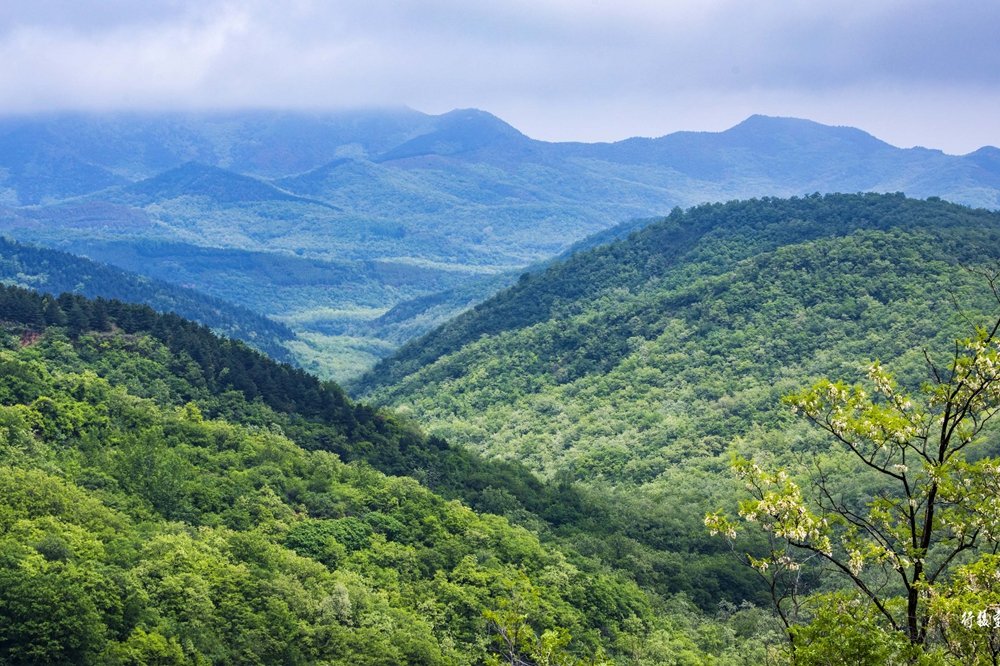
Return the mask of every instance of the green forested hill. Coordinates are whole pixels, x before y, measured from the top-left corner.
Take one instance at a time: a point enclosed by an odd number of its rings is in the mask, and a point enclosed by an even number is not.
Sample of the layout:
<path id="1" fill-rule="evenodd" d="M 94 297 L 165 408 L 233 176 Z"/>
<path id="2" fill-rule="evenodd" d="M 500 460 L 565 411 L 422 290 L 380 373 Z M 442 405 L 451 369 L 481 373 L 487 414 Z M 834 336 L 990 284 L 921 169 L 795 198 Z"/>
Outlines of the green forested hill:
<path id="1" fill-rule="evenodd" d="M 57 295 L 67 291 L 90 297 L 99 297 L 146 304 L 159 311 L 174 312 L 186 318 L 198 321 L 220 333 L 243 341 L 281 362 L 292 359 L 285 346 L 294 338 L 293 332 L 286 326 L 245 308 L 178 285 L 173 283 L 122 270 L 63 252 L 18 243 L 6 238 L 0 238 L 0 282 L 31 288 Z"/>
<path id="2" fill-rule="evenodd" d="M 488 463 L 420 433 L 390 415 L 348 401 L 340 390 L 172 315 L 158 315 L 146 307 L 65 295 L 57 299 L 14 287 L 1 287 L 0 300 L 0 661 L 6 664 L 176 664 L 189 663 L 380 664 L 581 663 L 743 663 L 746 658 L 761 660 L 776 635 L 768 612 L 726 604 L 718 614 L 702 615 L 682 598 L 667 599 L 549 535 L 540 542 L 549 520 L 520 508 L 522 522 L 539 528 L 534 532 L 433 493 L 413 478 L 385 476 L 371 466 L 422 477 L 455 495 L 496 505 L 552 501 L 568 523 L 591 507 L 574 507 L 570 488 L 549 491 L 510 465 Z"/>
<path id="3" fill-rule="evenodd" d="M 134 205 L 147 206 L 154 203 L 181 197 L 194 197 L 203 198 L 215 204 L 233 204 L 275 201 L 310 203 L 308 199 L 302 199 L 258 179 L 195 162 L 188 162 L 178 167 L 122 188 L 120 198 Z"/>
<path id="4" fill-rule="evenodd" d="M 370 395 L 398 406 L 394 414 L 353 402 L 339 389 L 184 320 L 143 307 L 65 294 L 58 299 L 11 286 L 0 289 L 0 661 L 15 664 L 47 663 L 509 663 L 518 654 L 532 663 L 782 663 L 780 624 L 766 611 L 767 591 L 704 527 L 705 512 L 734 504 L 738 491 L 727 469 L 734 452 L 777 466 L 826 449 L 825 440 L 782 406 L 780 397 L 809 385 L 820 374 L 856 379 L 875 356 L 899 371 L 904 387 L 924 378 L 922 347 L 946 351 L 997 303 L 972 268 L 996 267 L 1000 254 L 1000 214 L 891 195 L 830 195 L 788 200 L 758 200 L 680 210 L 612 245 L 582 251 L 520 283 L 432 334 L 369 377 Z M 835 640 L 817 623 L 812 662 L 824 663 Z M 801 575 L 802 591 L 830 590 L 833 581 L 809 569 Z M 869 483 L 832 452 L 823 460 L 858 484 Z M 996 435 L 987 433 L 987 453 L 999 450 Z"/>
<path id="5" fill-rule="evenodd" d="M 880 251 L 930 254 L 935 259 L 953 264 L 992 257 L 991 241 L 995 238 L 998 214 L 980 210 L 972 210 L 937 200 L 919 201 L 896 195 L 819 195 L 788 200 L 768 199 L 699 206 L 685 213 L 678 209 L 661 222 L 647 226 L 627 240 L 579 254 L 546 270 L 523 274 L 518 284 L 387 358 L 357 384 L 362 395 L 388 385 L 387 394 L 405 394 L 400 383 L 415 371 L 431 370 L 432 365 L 483 338 L 518 332 L 530 334 L 535 325 L 590 326 L 602 335 L 579 335 L 574 341 L 571 330 L 543 347 L 531 346 L 541 365 L 528 375 L 559 374 L 558 384 L 597 369 L 612 368 L 628 352 L 628 338 L 649 340 L 662 334 L 662 319 L 682 307 L 693 316 L 702 316 L 707 294 L 719 299 L 721 284 L 747 290 L 748 306 L 761 305 L 765 295 L 740 284 L 750 277 L 772 283 L 770 290 L 786 290 L 795 284 L 788 274 L 769 276 L 760 262 L 773 261 L 775 251 L 793 254 L 821 252 L 818 259 L 799 268 L 807 284 L 813 283 L 814 299 L 836 298 L 844 289 L 819 282 L 836 278 L 830 271 L 850 274 L 853 265 L 833 259 L 831 265 L 823 265 L 829 255 L 817 241 L 856 245 L 865 234 L 888 234 L 872 242 Z M 900 279 L 908 282 L 911 266 L 894 266 L 889 256 L 880 267 L 904 272 Z M 872 292 L 888 297 L 875 278 L 857 294 Z M 744 311 L 730 325 L 736 329 L 751 313 L 738 302 L 731 309 Z M 447 372 L 444 361 L 435 370 Z M 557 363 L 559 368 L 542 366 L 547 362 Z"/>
<path id="6" fill-rule="evenodd" d="M 995 266 L 1000 256 L 1000 215 L 941 202 L 914 200 L 895 195 L 830 195 L 787 200 L 768 199 L 703 206 L 672 215 L 615 244 L 580 253 L 545 271 L 526 275 L 515 286 L 403 349 L 367 375 L 358 391 L 368 399 L 395 407 L 425 425 L 432 433 L 495 457 L 520 461 L 549 477 L 582 480 L 592 492 L 613 502 L 619 524 L 628 526 L 615 546 L 590 543 L 592 552 L 627 551 L 656 586 L 677 585 L 665 571 L 679 561 L 705 585 L 734 585 L 698 566 L 712 550 L 702 523 L 706 511 L 735 503 L 728 468 L 733 452 L 784 461 L 821 446 L 822 439 L 783 405 L 781 398 L 824 375 L 853 381 L 863 376 L 867 361 L 879 358 L 912 384 L 925 379 L 922 348 L 945 350 L 996 304 L 980 279 L 961 266 Z"/>

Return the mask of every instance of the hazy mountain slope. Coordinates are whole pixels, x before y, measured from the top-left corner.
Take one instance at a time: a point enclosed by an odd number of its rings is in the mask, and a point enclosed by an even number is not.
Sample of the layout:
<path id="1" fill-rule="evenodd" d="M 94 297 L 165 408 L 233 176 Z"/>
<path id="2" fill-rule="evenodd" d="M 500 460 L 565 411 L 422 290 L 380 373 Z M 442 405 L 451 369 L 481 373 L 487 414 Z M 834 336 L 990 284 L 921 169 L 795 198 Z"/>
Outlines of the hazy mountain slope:
<path id="1" fill-rule="evenodd" d="M 619 290 L 627 294 L 655 288 L 661 281 L 689 275 L 691 271 L 708 271 L 710 275 L 782 246 L 828 237 L 845 236 L 862 229 L 928 229 L 957 228 L 959 233 L 971 233 L 963 228 L 964 220 L 992 220 L 995 216 L 982 210 L 977 212 L 939 202 L 917 202 L 897 196 L 846 196 L 814 197 L 782 201 L 772 199 L 697 207 L 686 214 L 678 209 L 660 223 L 647 226 L 626 241 L 573 256 L 543 272 L 522 275 L 519 283 L 418 341 L 407 345 L 391 358 L 378 365 L 359 385 L 366 391 L 398 382 L 402 377 L 479 338 L 522 329 L 541 323 Z M 610 350 L 605 350 L 603 363 L 614 363 L 618 356 Z M 612 345 L 622 342 L 615 338 L 604 341 Z"/>
<path id="2" fill-rule="evenodd" d="M 511 126 L 491 114 L 473 109 L 463 109 L 445 113 L 436 119 L 432 130 L 416 137 L 380 155 L 377 161 L 390 161 L 429 155 L 467 155 L 473 152 L 479 160 L 486 154 L 501 159 L 510 160 L 519 158 L 534 142 Z"/>
<path id="3" fill-rule="evenodd" d="M 1000 149 L 993 147 L 983 147 L 976 151 L 965 156 L 965 160 L 979 166 L 983 171 L 991 176 L 994 183 L 1000 176 Z"/>
<path id="4" fill-rule="evenodd" d="M 103 242 L 142 244 L 151 239 L 216 248 L 280 253 L 327 261 L 388 262 L 454 272 L 466 279 L 512 272 L 559 254 L 580 239 L 626 220 L 665 214 L 674 207 L 757 196 L 791 196 L 816 192 L 897 191 L 920 197 L 935 196 L 975 206 L 1000 208 L 1000 172 L 989 146 L 962 158 L 927 149 L 897 149 L 857 129 L 826 126 L 804 120 L 755 116 L 724 132 L 682 132 L 654 139 L 637 138 L 608 144 L 548 143 L 531 139 L 490 113 L 467 108 L 436 116 L 405 110 L 317 114 L 270 112 L 178 114 L 70 115 L 0 119 L 0 145 L 10 144 L 7 156 L 0 150 L 0 200 L 13 208 L 0 218 L 0 229 L 16 237 L 48 244 Z M 446 302 L 433 270 L 401 291 L 386 283 L 377 303 L 357 302 L 346 308 L 322 295 L 314 306 L 347 313 L 331 328 L 358 331 L 354 344 L 373 349 L 393 347 L 400 336 L 423 333 L 440 318 L 413 311 L 415 319 L 385 327 L 377 319 L 397 305 L 416 297 Z M 322 331 L 304 326 L 300 331 L 323 336 Z M 344 361 L 356 368 L 360 356 Z M 368 324 L 357 326 L 360 311 Z"/>
<path id="5" fill-rule="evenodd" d="M 10 123 L 4 123 L 0 133 L 0 165 L 3 169 L 0 202 L 10 205 L 47 203 L 100 190 L 109 187 L 126 183 L 127 179 L 95 163 L 93 155 L 66 150 L 66 145 L 42 122 L 35 121 L 31 127 L 12 127 Z"/>
<path id="6" fill-rule="evenodd" d="M 76 241 L 64 244 L 67 249 L 103 261 L 111 262 L 133 271 L 142 270 L 154 277 L 196 287 L 201 291 L 229 300 L 244 303 L 255 310 L 270 312 L 279 317 L 305 317 L 315 308 L 316 327 L 324 327 L 321 313 L 323 309 L 376 308 L 393 294 L 420 293 L 409 286 L 419 282 L 441 290 L 460 282 L 466 275 L 416 266 L 377 261 L 327 261 L 271 252 L 256 252 L 163 242 L 137 243 Z"/>
<path id="7" fill-rule="evenodd" d="M 651 163 L 670 168 L 691 178 L 703 181 L 730 182 L 732 187 L 739 188 L 741 179 L 754 177 L 774 188 L 787 188 L 786 192 L 775 190 L 769 194 L 800 194 L 812 191 L 830 191 L 830 183 L 836 183 L 838 191 L 902 191 L 912 196 L 923 197 L 935 194 L 970 204 L 980 203 L 942 194 L 943 190 L 967 188 L 972 185 L 995 185 L 996 168 L 975 157 L 976 153 L 961 157 L 946 155 L 940 151 L 923 148 L 901 149 L 892 146 L 856 128 L 828 126 L 802 119 L 769 117 L 757 115 L 723 132 L 681 132 L 654 139 L 630 139 L 619 143 L 594 146 L 580 145 L 577 153 L 623 164 Z M 938 173 L 935 184 L 923 174 Z"/>
<path id="8" fill-rule="evenodd" d="M 524 271 L 511 271 L 462 283 L 458 286 L 440 292 L 403 301 L 376 319 L 360 322 L 346 329 L 356 335 L 366 335 L 391 342 L 398 346 L 418 337 L 440 326 L 505 288 L 515 284 L 524 272 L 535 272 L 574 254 L 624 237 L 650 224 L 656 220 L 645 219 L 626 222 L 588 236 L 554 258 L 525 267 Z"/>
<path id="9" fill-rule="evenodd" d="M 203 197 L 217 205 L 230 205 L 266 201 L 315 203 L 281 190 L 261 180 L 192 161 L 178 167 L 112 192 L 106 192 L 99 196 L 104 199 L 142 207 L 155 203 L 182 197 Z"/>
<path id="10" fill-rule="evenodd" d="M 201 323 L 220 333 L 243 341 L 279 361 L 291 362 L 286 345 L 295 335 L 288 327 L 245 308 L 175 284 L 124 271 L 105 264 L 98 263 L 63 252 L 20 244 L 0 237 L 0 282 L 31 288 L 57 295 L 64 292 L 71 292 L 90 297 L 99 297 L 145 304 L 161 312 L 173 312 Z"/>
<path id="11" fill-rule="evenodd" d="M 0 119 L 0 134 L 6 155 L 16 155 L 23 164 L 34 164 L 40 155 L 58 155 L 83 160 L 134 181 L 195 161 L 266 178 L 306 171 L 331 160 L 341 151 L 382 152 L 428 130 L 428 116 L 408 109 L 395 109 L 321 113 L 268 111 L 164 113 L 69 113 L 38 115 L 10 116 Z"/>

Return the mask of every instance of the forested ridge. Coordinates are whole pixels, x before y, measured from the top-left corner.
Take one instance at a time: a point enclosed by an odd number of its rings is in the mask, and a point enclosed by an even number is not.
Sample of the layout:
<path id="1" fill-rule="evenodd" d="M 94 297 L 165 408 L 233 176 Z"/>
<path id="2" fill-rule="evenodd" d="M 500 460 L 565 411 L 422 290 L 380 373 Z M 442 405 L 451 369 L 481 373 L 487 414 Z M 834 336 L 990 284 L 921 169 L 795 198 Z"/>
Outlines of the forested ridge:
<path id="1" fill-rule="evenodd" d="M 997 261 L 1000 215 L 937 201 L 917 201 L 894 195 L 831 195 L 788 200 L 767 200 L 708 205 L 674 214 L 623 241 L 574 256 L 548 270 L 524 276 L 516 285 L 382 362 L 355 388 L 360 395 L 404 408 L 437 433 L 496 455 L 520 459 L 549 474 L 569 471 L 579 479 L 646 482 L 695 457 L 722 453 L 733 439 L 792 420 L 780 403 L 781 395 L 822 373 L 853 374 L 866 360 L 903 358 L 914 373 L 919 369 L 919 348 L 934 342 L 944 346 L 963 331 L 972 313 L 990 308 L 968 267 Z"/>
<path id="2" fill-rule="evenodd" d="M 697 278 L 717 275 L 739 262 L 782 247 L 828 238 L 844 237 L 858 231 L 923 230 L 934 234 L 954 230 L 957 238 L 995 224 L 996 214 L 983 210 L 973 210 L 938 200 L 920 201 L 897 195 L 832 195 L 787 199 L 766 199 L 703 205 L 686 211 L 676 208 L 670 216 L 637 232 L 628 240 L 582 252 L 546 270 L 523 274 L 519 283 L 399 350 L 355 383 L 358 394 L 367 394 L 381 386 L 398 384 L 403 377 L 485 335 L 492 336 L 573 314 L 586 304 L 621 289 L 626 301 L 631 292 L 669 288 Z M 621 344 L 630 333 L 643 334 L 643 329 L 627 331 L 620 315 L 613 335 L 596 336 L 594 343 Z M 975 256 L 972 249 L 944 236 L 941 242 L 953 245 L 955 262 Z M 612 363 L 621 355 L 611 348 L 592 353 Z"/>
<path id="3" fill-rule="evenodd" d="M 760 607 L 731 605 L 706 616 L 683 598 L 660 595 L 568 545 L 559 545 L 542 517 L 520 516 L 535 532 L 429 491 L 413 478 L 386 476 L 372 466 L 437 478 L 447 494 L 503 504 L 535 496 L 572 514 L 571 489 L 551 491 L 512 465 L 489 463 L 422 434 L 389 414 L 350 402 L 337 387 L 267 359 L 241 343 L 218 338 L 204 327 L 142 306 L 65 294 L 57 298 L 14 287 L 0 288 L 0 457 L 0 609 L 0 662 L 13 664 L 326 663 L 334 664 L 465 663 L 662 663 L 668 660 L 739 662 L 743 653 L 763 655 L 778 636 L 772 615 Z M 476 489 L 477 477 L 494 485 Z"/>
<path id="4" fill-rule="evenodd" d="M 573 479 L 586 491 L 614 502 L 618 522 L 635 526 L 614 542 L 578 540 L 578 546 L 592 553 L 626 552 L 640 578 L 658 589 L 672 589 L 678 580 L 665 572 L 681 570 L 702 589 L 735 589 L 740 583 L 707 564 L 713 550 L 704 521 L 707 512 L 740 506 L 743 489 L 730 470 L 732 459 L 750 460 L 764 470 L 788 470 L 803 488 L 809 488 L 821 470 L 835 480 L 835 501 L 860 506 L 880 487 L 858 469 L 859 463 L 790 409 L 784 398 L 827 376 L 851 385 L 866 378 L 872 360 L 892 369 L 901 386 L 915 393 L 929 379 L 926 353 L 944 369 L 956 339 L 975 337 L 974 326 L 994 321 L 998 304 L 983 276 L 995 272 L 1000 254 L 1000 214 L 939 201 L 867 194 L 742 201 L 680 210 L 620 242 L 582 253 L 544 271 L 525 275 L 518 284 L 385 360 L 357 388 L 368 399 L 396 407 L 437 435 L 501 459 L 519 460 L 549 478 Z M 837 578 L 805 566 L 800 591 L 838 588 Z M 994 428 L 977 433 L 977 457 L 995 454 L 997 439 Z M 889 625 L 856 616 L 880 631 Z M 813 654 L 829 657 L 830 643 Z"/>
<path id="5" fill-rule="evenodd" d="M 93 298 L 98 297 L 148 305 L 161 312 L 174 312 L 186 318 L 198 321 L 226 336 L 240 339 L 277 360 L 287 362 L 291 358 L 285 346 L 295 335 L 288 327 L 245 308 L 175 284 L 125 271 L 64 252 L 20 243 L 0 236 L 0 282 L 47 292 L 54 295 L 70 292 Z"/>

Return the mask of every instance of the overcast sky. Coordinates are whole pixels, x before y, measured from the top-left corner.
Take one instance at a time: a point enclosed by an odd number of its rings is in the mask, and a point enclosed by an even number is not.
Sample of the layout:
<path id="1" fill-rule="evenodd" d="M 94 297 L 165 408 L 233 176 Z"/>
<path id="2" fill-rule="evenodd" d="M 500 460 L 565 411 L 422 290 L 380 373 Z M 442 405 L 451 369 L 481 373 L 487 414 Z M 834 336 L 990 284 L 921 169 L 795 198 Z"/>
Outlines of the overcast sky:
<path id="1" fill-rule="evenodd" d="M 680 130 L 722 130 L 755 113 L 808 118 L 829 124 L 857 126 L 897 146 L 925 145 L 958 154 L 1000 141 L 1000 2 L 996 0 L 516 0 L 3 0 L 0 4 L 0 112 L 67 109 L 285 107 L 312 108 L 406 105 L 432 114 L 469 106 L 491 111 L 532 137 L 550 140 L 613 140 L 633 136 L 657 136 Z"/>

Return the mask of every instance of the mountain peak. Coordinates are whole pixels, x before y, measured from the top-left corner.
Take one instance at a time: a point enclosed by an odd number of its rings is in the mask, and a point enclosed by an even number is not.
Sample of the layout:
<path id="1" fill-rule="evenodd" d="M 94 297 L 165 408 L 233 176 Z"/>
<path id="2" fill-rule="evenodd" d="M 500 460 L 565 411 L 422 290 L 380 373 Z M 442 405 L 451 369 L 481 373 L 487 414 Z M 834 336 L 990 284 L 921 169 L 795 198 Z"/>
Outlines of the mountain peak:
<path id="1" fill-rule="evenodd" d="M 743 127 L 773 127 L 818 126 L 823 126 L 822 124 L 811 120 L 790 116 L 772 116 L 764 114 L 753 114 L 730 129 L 735 129 Z"/>
<path id="2" fill-rule="evenodd" d="M 985 146 L 961 158 L 975 164 L 979 167 L 987 171 L 1000 175 L 1000 148 L 989 146 Z"/>
<path id="3" fill-rule="evenodd" d="M 223 204 L 232 204 L 253 201 L 284 200 L 299 200 L 300 198 L 261 180 L 196 161 L 189 161 L 179 166 L 124 188 L 125 193 L 144 199 L 155 200 L 171 199 L 186 196 L 202 196 Z"/>
<path id="4" fill-rule="evenodd" d="M 454 127 L 474 128 L 486 132 L 491 132 L 511 136 L 524 137 L 522 133 L 511 125 L 493 114 L 476 108 L 454 109 L 439 116 L 439 128 Z"/>
<path id="5" fill-rule="evenodd" d="M 761 115 L 753 115 L 737 125 L 716 135 L 722 140 L 765 155 L 775 155 L 792 150 L 810 153 L 835 150 L 844 155 L 853 155 L 857 157 L 874 152 L 894 149 L 891 145 L 862 130 L 848 126 L 831 126 L 809 120 L 791 117 L 776 117 Z"/>
<path id="6" fill-rule="evenodd" d="M 812 141 L 822 136 L 850 141 L 854 143 L 865 143 L 885 146 L 889 145 L 864 131 L 850 126 L 839 126 L 827 125 L 810 120 L 792 117 L 771 116 L 755 114 L 720 134 L 732 136 L 744 136 L 765 135 L 769 137 L 780 136 Z"/>
<path id="7" fill-rule="evenodd" d="M 405 158 L 432 155 L 446 156 L 467 153 L 486 148 L 508 147 L 514 144 L 531 140 L 512 126 L 494 115 L 478 109 L 471 108 L 454 110 L 433 118 L 432 130 L 406 142 L 383 155 L 379 161 L 388 161 Z"/>

